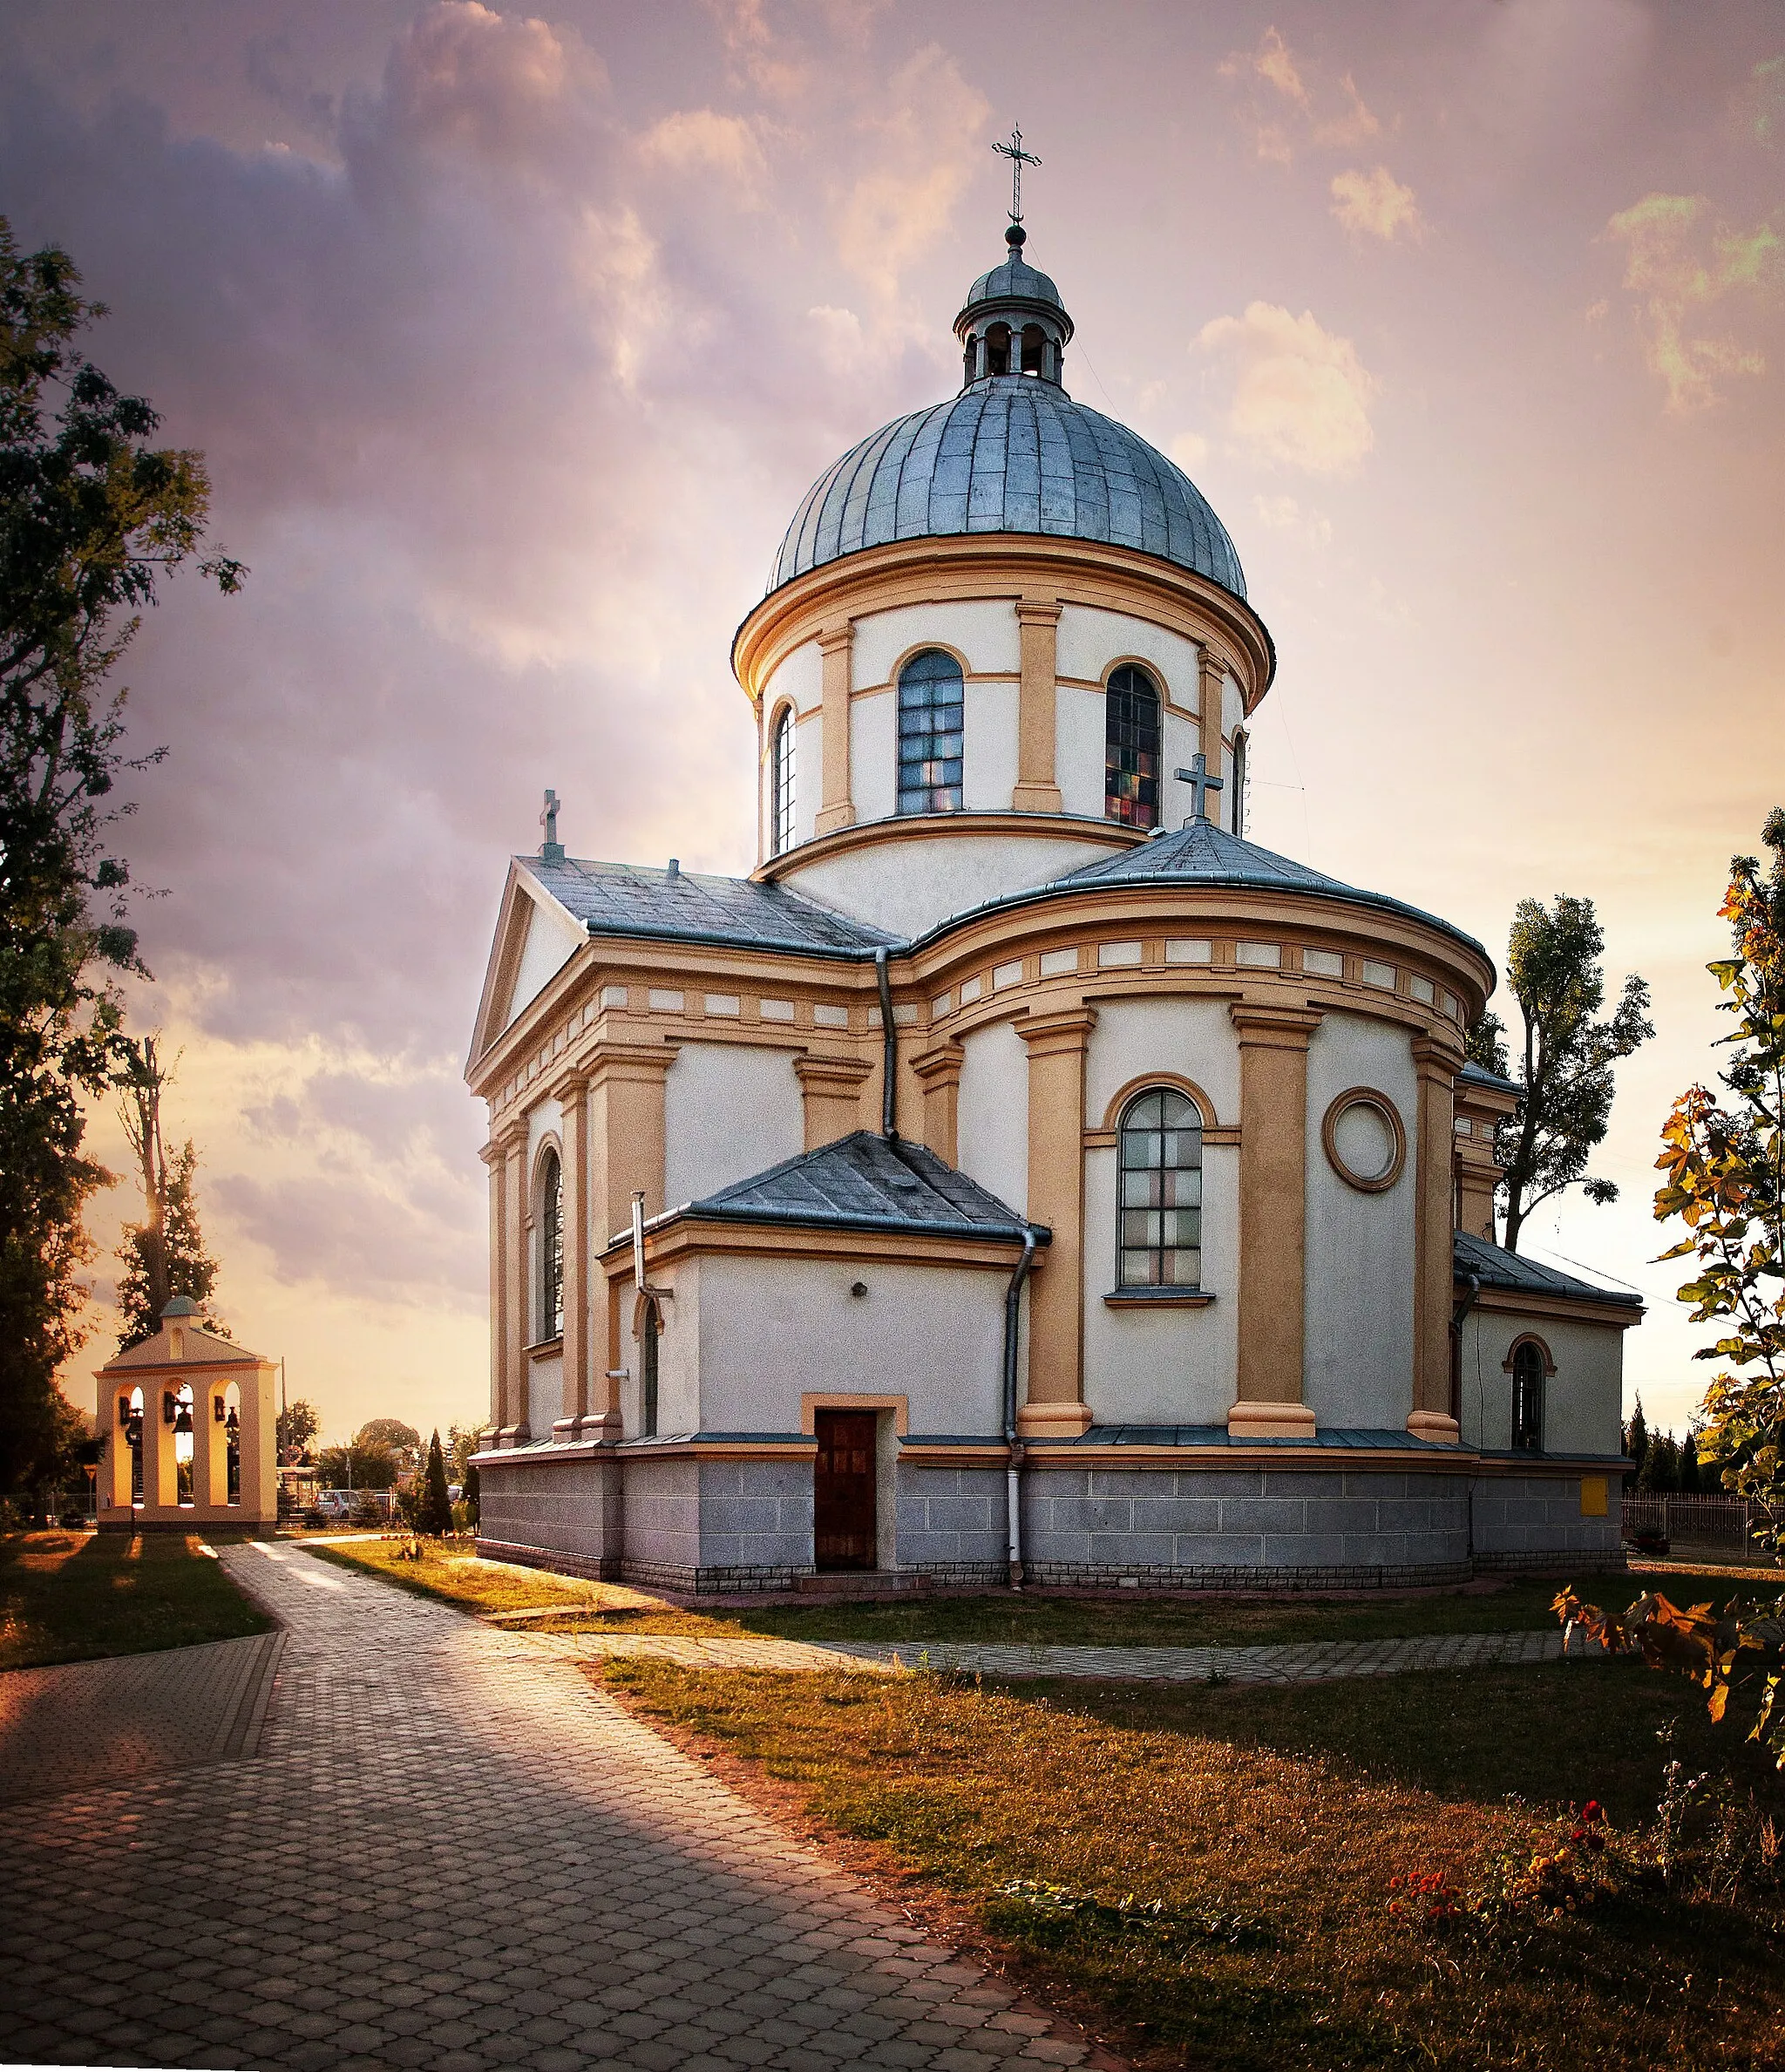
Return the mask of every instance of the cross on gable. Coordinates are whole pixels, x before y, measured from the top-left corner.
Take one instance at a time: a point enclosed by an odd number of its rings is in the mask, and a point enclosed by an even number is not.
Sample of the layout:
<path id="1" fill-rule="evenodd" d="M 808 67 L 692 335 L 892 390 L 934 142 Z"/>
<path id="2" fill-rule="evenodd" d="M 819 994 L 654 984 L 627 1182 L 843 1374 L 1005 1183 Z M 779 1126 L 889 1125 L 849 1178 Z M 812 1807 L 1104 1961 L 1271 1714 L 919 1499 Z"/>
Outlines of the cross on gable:
<path id="1" fill-rule="evenodd" d="M 1178 769 L 1175 772 L 1176 778 L 1191 786 L 1193 801 L 1192 819 L 1184 823 L 1185 826 L 1210 821 L 1206 808 L 1206 794 L 1211 791 L 1218 791 L 1225 788 L 1225 781 L 1218 776 L 1208 775 L 1205 754 L 1199 751 L 1193 757 L 1190 769 Z"/>
<path id="2" fill-rule="evenodd" d="M 557 817 L 561 804 L 554 790 L 547 789 L 545 793 L 543 808 L 540 819 L 545 834 L 540 853 L 542 859 L 549 860 L 562 860 L 563 851 L 557 837 Z"/>
<path id="3" fill-rule="evenodd" d="M 1012 161 L 1013 198 L 1009 214 L 1012 223 L 1021 223 L 1021 182 L 1023 165 L 1039 166 L 1042 162 L 1038 157 L 1025 151 L 1022 146 L 1021 128 L 1014 128 L 1010 142 L 994 141 L 991 149 Z"/>

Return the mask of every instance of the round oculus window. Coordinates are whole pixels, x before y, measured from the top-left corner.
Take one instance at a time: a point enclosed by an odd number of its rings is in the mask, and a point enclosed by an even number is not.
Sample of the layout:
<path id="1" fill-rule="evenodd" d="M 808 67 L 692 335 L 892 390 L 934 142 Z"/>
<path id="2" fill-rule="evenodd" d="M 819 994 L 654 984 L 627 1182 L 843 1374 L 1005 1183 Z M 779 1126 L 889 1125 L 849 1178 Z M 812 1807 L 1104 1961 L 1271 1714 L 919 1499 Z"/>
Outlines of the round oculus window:
<path id="1" fill-rule="evenodd" d="M 1405 1167 L 1406 1134 L 1398 1112 L 1388 1097 L 1368 1088 L 1354 1088 L 1338 1097 L 1327 1109 L 1322 1128 L 1323 1145 L 1329 1164 L 1348 1185 L 1365 1192 L 1382 1192 L 1393 1186 Z"/>

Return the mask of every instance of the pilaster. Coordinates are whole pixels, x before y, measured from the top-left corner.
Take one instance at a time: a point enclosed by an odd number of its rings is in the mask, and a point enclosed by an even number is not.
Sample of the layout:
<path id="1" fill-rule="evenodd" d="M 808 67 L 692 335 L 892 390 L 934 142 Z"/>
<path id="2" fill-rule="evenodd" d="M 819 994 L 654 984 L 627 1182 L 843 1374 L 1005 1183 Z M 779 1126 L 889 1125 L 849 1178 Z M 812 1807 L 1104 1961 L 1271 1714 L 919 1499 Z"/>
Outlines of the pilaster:
<path id="1" fill-rule="evenodd" d="M 1323 1017 L 1317 1010 L 1241 1002 L 1229 1007 L 1241 1057 L 1237 1399 L 1229 1414 L 1229 1430 L 1236 1437 L 1304 1437 L 1315 1430 L 1314 1415 L 1304 1402 L 1307 1050 L 1313 1032 Z"/>
<path id="2" fill-rule="evenodd" d="M 643 1190 L 647 1216 L 658 1213 L 664 1206 L 665 1136 L 665 1082 L 678 1047 L 672 1043 L 599 1043 L 583 1060 L 588 1071 L 590 1163 L 600 1182 L 592 1193 L 591 1212 L 599 1219 L 593 1240 L 595 1250 L 604 1249 L 610 1237 L 629 1226 L 634 1191 Z"/>
<path id="3" fill-rule="evenodd" d="M 852 622 L 845 621 L 823 628 L 817 637 L 822 660 L 822 798 L 813 832 L 819 836 L 853 824 L 856 817 L 852 801 L 851 756 L 851 699 L 852 689 Z"/>
<path id="4" fill-rule="evenodd" d="M 958 1120 L 960 1081 L 966 1052 L 959 1042 L 948 1041 L 913 1057 L 911 1066 L 923 1090 L 923 1143 L 935 1155 L 951 1165 L 958 1164 Z"/>
<path id="5" fill-rule="evenodd" d="M 227 1505 L 227 1436 L 226 1424 L 218 1421 L 215 1404 L 223 1400 L 227 1382 L 214 1378 L 193 1384 L 193 1504 L 200 1512 L 213 1505 L 223 1506 Z M 246 1435 L 246 1390 L 239 1419 L 239 1435 Z"/>
<path id="6" fill-rule="evenodd" d="M 874 1066 L 860 1057 L 841 1055 L 805 1054 L 794 1059 L 794 1069 L 802 1088 L 804 1101 L 804 1149 L 810 1151 L 831 1143 L 862 1128 L 861 1103 L 863 1084 L 872 1076 Z"/>
<path id="7" fill-rule="evenodd" d="M 1224 770 L 1222 719 L 1226 660 L 1205 641 L 1199 649 L 1198 676 L 1199 748 L 1210 775 L 1227 778 L 1229 773 Z M 1227 790 L 1213 795 L 1214 809 L 1211 816 L 1218 826 L 1225 824 L 1220 798 L 1232 793 Z M 1225 813 L 1225 825 L 1231 829 L 1233 821 L 1231 805 Z"/>
<path id="8" fill-rule="evenodd" d="M 1413 1406 L 1407 1427 L 1414 1436 L 1446 1444 L 1457 1444 L 1460 1428 L 1450 1412 L 1449 1321 L 1453 1300 L 1455 1206 L 1453 1193 L 1456 1074 L 1463 1059 L 1460 1046 L 1432 1037 L 1415 1037 L 1410 1047 L 1418 1084 L 1416 1129 Z"/>
<path id="9" fill-rule="evenodd" d="M 1091 1413 L 1083 1400 L 1083 1118 L 1085 1057 L 1096 1010 L 1081 1009 L 1020 1020 L 1014 1025 L 1027 1046 L 1028 1059 L 1028 1173 L 1027 1215 L 1052 1229 L 1052 1244 L 1031 1281 L 1027 1401 L 1019 1411 L 1018 1428 L 1022 1437 L 1076 1437 L 1091 1423 Z"/>
<path id="10" fill-rule="evenodd" d="M 1057 629 L 1062 607 L 1054 600 L 1024 597 L 1015 607 L 1019 629 L 1021 669 L 1018 719 L 1018 778 L 1013 791 L 1012 807 L 1015 811 L 1061 813 L 1064 801 L 1056 777 Z"/>
<path id="11" fill-rule="evenodd" d="M 563 1397 L 560 1417 L 553 1428 L 555 1437 L 569 1440 L 582 1436 L 582 1425 L 592 1408 L 592 1323 L 589 1293 L 592 1264 L 587 1077 L 580 1066 L 556 1082 L 551 1090 L 560 1104 L 563 1199 L 562 1350 Z"/>
<path id="12" fill-rule="evenodd" d="M 502 1213 L 500 1246 L 500 1272 L 502 1292 L 502 1347 L 499 1444 L 512 1444 L 527 1430 L 529 1418 L 526 1343 L 528 1334 L 529 1272 L 526 1216 L 527 1177 L 526 1168 L 527 1131 L 524 1120 L 511 1126 L 500 1139 L 502 1173 Z"/>

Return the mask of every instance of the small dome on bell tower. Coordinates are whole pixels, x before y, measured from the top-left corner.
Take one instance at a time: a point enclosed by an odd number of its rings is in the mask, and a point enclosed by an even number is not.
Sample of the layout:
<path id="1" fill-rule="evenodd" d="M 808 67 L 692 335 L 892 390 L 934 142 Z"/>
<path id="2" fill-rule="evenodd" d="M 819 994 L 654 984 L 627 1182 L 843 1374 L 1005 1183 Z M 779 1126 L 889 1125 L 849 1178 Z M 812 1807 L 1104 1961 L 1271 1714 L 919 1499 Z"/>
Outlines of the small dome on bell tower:
<path id="1" fill-rule="evenodd" d="M 1008 255 L 1004 262 L 974 281 L 954 326 L 963 349 L 963 390 L 983 379 L 1028 375 L 1062 386 L 1063 352 L 1075 328 L 1052 279 L 1028 264 L 1022 255 L 1027 234 L 1021 221 L 1013 221 L 1005 234 Z"/>

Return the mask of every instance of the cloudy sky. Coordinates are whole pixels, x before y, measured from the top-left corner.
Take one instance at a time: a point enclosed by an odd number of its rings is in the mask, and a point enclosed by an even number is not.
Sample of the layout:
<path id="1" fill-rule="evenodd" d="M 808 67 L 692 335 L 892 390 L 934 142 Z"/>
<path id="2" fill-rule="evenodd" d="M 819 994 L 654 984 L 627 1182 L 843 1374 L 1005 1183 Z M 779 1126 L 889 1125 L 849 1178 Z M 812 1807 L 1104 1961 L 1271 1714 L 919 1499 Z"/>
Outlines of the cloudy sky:
<path id="1" fill-rule="evenodd" d="M 1648 1210 L 1656 1129 L 1674 1092 L 1712 1068 L 1717 906 L 1727 861 L 1785 793 L 1782 503 L 1785 503 L 1785 19 L 1769 4 L 1687 10 L 1631 0 L 1388 0 L 1079 5 L 1062 0 L 562 0 L 532 10 L 450 0 L 11 0 L 0 18 L 0 204 L 24 242 L 64 244 L 110 309 L 93 353 L 211 462 L 218 540 L 254 568 L 236 601 L 180 581 L 130 656 L 133 740 L 169 745 L 129 836 L 154 984 L 135 1010 L 182 1053 L 173 1121 L 197 1138 L 224 1314 L 343 1430 L 373 1414 L 469 1422 L 487 1401 L 482 1122 L 459 1077 L 506 853 L 536 845 L 541 788 L 558 788 L 572 853 L 740 872 L 752 862 L 751 732 L 726 650 L 809 480 L 865 431 L 957 385 L 951 320 L 969 278 L 1001 255 L 1007 187 L 989 142 L 1017 121 L 1045 163 L 1026 183 L 1031 257 L 1057 278 L 1078 325 L 1070 386 L 1186 465 L 1230 526 L 1282 660 L 1255 737 L 1255 833 L 1273 847 L 1444 913 L 1500 951 L 1519 895 L 1589 894 L 1606 923 L 1612 981 L 1635 968 L 1654 987 L 1658 1039 L 1627 1066 L 1601 1169 L 1625 1199 L 1539 1218 L 1533 1248 L 1643 1287 L 1653 1304 L 1626 1368 L 1649 1406 L 1678 1421 L 1700 1381 Z"/>

